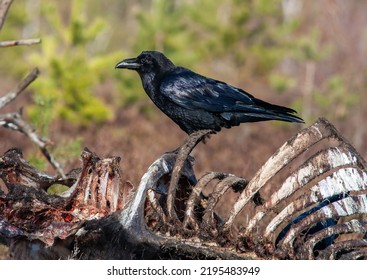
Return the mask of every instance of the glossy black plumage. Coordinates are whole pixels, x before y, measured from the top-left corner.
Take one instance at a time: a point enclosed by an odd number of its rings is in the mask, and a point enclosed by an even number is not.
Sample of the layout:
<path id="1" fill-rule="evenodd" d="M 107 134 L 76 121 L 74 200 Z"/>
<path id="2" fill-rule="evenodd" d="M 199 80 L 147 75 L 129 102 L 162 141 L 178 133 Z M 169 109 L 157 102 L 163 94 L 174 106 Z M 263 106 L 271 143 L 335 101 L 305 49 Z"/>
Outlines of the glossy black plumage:
<path id="1" fill-rule="evenodd" d="M 303 122 L 302 119 L 295 115 L 296 111 L 287 107 L 271 104 L 256 98 L 243 90 L 220 81 L 209 78 L 196 73 L 184 67 L 176 66 L 166 57 L 162 53 L 155 51 L 144 51 L 136 58 L 125 59 L 117 64 L 115 68 L 124 68 L 137 71 L 140 76 L 145 91 L 157 107 L 183 129 L 187 134 L 203 129 L 208 129 L 219 131 L 222 127 L 229 128 L 245 122 L 253 122 L 269 120 L 277 120 L 291 122 Z"/>

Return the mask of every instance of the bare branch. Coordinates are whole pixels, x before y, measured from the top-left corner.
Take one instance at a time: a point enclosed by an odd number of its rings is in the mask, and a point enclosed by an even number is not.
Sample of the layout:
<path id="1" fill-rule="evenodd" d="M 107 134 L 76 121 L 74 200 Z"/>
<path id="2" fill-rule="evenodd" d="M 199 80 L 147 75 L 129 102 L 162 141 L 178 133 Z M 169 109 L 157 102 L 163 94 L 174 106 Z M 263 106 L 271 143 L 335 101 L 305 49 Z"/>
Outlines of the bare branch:
<path id="1" fill-rule="evenodd" d="M 21 115 L 18 113 L 9 113 L 0 115 L 0 126 L 12 129 L 20 132 L 24 134 L 33 142 L 38 146 L 42 153 L 61 177 L 65 179 L 65 175 L 63 170 L 60 164 L 59 164 L 48 150 L 46 146 L 50 144 L 50 141 L 38 135 L 34 128 L 22 119 Z M 14 91 L 10 92 L 4 96 L 0 98 L 0 108 L 4 107 L 11 102 L 16 98 L 36 79 L 39 74 L 38 68 L 34 68 L 17 86 Z"/>
<path id="2" fill-rule="evenodd" d="M 6 16 L 9 8 L 13 1 L 14 0 L 3 0 L 0 4 L 0 30 L 1 30 L 3 25 L 5 21 Z"/>
<path id="3" fill-rule="evenodd" d="M 19 131 L 24 134 L 33 142 L 38 146 L 42 153 L 47 159 L 50 163 L 60 175 L 64 179 L 66 178 L 64 172 L 61 167 L 61 166 L 54 158 L 48 150 L 46 146 L 50 144 L 50 141 L 38 135 L 34 128 L 24 121 L 19 113 L 10 113 L 6 114 L 0 115 L 0 125 L 4 127 Z"/>
<path id="4" fill-rule="evenodd" d="M 0 125 L 5 127 L 8 128 L 19 131 L 28 136 L 35 144 L 41 148 L 45 147 L 48 143 L 49 145 L 49 140 L 43 138 L 36 133 L 34 128 L 24 121 L 19 113 L 6 113 L 8 114 L 4 114 L 0 115 Z"/>
<path id="5" fill-rule="evenodd" d="M 21 39 L 17 40 L 3 41 L 0 42 L 0 47 L 10 47 L 23 45 L 28 46 L 41 43 L 41 39 L 39 38 L 36 38 L 32 39 Z"/>
<path id="6" fill-rule="evenodd" d="M 23 91 L 36 79 L 39 73 L 39 72 L 38 68 L 34 68 L 17 86 L 14 91 L 10 92 L 4 96 L 0 98 L 0 108 L 2 108 L 12 101 Z"/>

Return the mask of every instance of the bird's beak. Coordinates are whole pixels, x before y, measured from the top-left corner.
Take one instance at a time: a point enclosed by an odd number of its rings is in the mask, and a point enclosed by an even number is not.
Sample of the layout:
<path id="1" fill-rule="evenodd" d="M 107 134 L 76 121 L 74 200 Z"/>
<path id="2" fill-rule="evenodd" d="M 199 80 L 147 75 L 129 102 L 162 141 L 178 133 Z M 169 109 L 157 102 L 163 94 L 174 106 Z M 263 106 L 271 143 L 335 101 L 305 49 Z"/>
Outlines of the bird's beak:
<path id="1" fill-rule="evenodd" d="M 135 70 L 140 68 L 141 66 L 142 65 L 138 62 L 137 58 L 131 58 L 123 60 L 122 61 L 116 64 L 115 68 L 128 69 Z"/>

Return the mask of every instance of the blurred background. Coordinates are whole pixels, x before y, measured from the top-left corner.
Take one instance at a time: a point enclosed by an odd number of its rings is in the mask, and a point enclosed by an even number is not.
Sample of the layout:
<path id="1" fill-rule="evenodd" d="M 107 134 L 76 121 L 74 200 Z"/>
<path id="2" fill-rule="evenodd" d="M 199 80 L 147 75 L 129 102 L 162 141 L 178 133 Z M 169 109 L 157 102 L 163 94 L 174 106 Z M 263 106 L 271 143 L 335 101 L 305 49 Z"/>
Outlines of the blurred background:
<path id="1" fill-rule="evenodd" d="M 144 92 L 136 72 L 115 70 L 114 65 L 124 58 L 136 56 L 143 50 L 158 50 L 163 52 L 174 62 L 200 73 L 239 87 L 264 100 L 296 109 L 308 126 L 321 117 L 328 118 L 363 157 L 367 159 L 367 127 L 364 122 L 367 118 L 367 59 L 367 0 L 331 0 L 317 1 L 295 0 L 224 0 L 220 1 L 204 0 L 87 0 L 62 1 L 50 0 L 14 0 L 0 35 L 0 41 L 25 38 L 42 38 L 42 44 L 1 49 L 0 72 L 0 95 L 6 94 L 34 67 L 40 68 L 41 74 L 22 95 L 2 112 L 23 108 L 24 117 L 43 135 L 53 141 L 52 151 L 66 171 L 81 166 L 79 156 L 85 146 L 103 157 L 114 155 L 122 157 L 121 166 L 125 180 L 130 180 L 136 187 L 148 166 L 163 153 L 174 149 L 182 143 L 186 136 L 173 122 L 155 108 Z M 278 122 L 264 122 L 252 124 L 244 124 L 213 136 L 206 144 L 200 144 L 193 153 L 196 160 L 195 167 L 198 177 L 208 171 L 223 171 L 250 178 L 281 145 L 305 126 Z M 0 127 L 0 153 L 17 146 L 23 150 L 25 158 L 40 169 L 54 173 L 37 148 L 21 134 Z"/>

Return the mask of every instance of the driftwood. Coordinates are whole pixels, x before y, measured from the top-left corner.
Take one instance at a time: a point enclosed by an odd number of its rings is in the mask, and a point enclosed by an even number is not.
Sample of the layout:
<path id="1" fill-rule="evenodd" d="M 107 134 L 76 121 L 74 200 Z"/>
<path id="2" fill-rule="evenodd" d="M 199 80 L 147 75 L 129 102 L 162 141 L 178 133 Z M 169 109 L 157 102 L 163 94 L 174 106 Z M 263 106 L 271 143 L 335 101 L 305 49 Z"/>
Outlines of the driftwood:
<path id="1" fill-rule="evenodd" d="M 0 175 L 4 183 L 0 197 L 0 241 L 9 246 L 9 258 L 20 259 L 48 259 L 63 258 L 88 259 L 367 259 L 367 253 L 367 212 L 367 180 L 366 163 L 349 143 L 326 120 L 322 119 L 301 131 L 281 147 L 262 167 L 250 181 L 222 172 L 210 172 L 197 180 L 192 167 L 193 158 L 188 155 L 198 142 L 211 132 L 203 131 L 191 137 L 176 151 L 164 154 L 153 163 L 142 178 L 138 187 L 132 192 L 132 185 L 120 180 L 119 157 L 102 159 L 86 149 L 82 155 L 82 168 L 74 171 L 63 178 L 50 176 L 35 169 L 23 159 L 20 151 L 15 149 L 6 152 L 0 159 Z M 49 195 L 46 191 L 52 184 L 64 184 L 70 189 L 62 195 Z M 224 211 L 218 206 L 221 201 L 234 196 L 238 199 Z"/>

